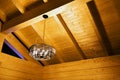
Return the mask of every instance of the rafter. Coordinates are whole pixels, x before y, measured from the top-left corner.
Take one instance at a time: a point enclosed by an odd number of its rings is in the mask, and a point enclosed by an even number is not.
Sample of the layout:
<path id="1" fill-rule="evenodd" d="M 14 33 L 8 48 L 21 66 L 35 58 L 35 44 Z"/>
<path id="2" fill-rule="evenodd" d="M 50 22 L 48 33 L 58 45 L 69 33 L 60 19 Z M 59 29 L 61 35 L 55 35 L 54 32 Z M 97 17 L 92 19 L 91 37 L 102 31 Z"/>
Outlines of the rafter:
<path id="1" fill-rule="evenodd" d="M 113 55 L 112 46 L 107 35 L 104 25 L 101 19 L 98 11 L 94 2 L 95 1 L 91 1 L 87 3 L 89 9 L 91 14 L 96 26 L 94 28 L 97 34 L 97 35 L 100 40 L 100 42 L 106 54 L 111 55 Z"/>
<path id="2" fill-rule="evenodd" d="M 7 36 L 4 34 L 0 33 L 0 52 L 2 50 L 2 46 L 4 41 L 4 38 Z"/>
<path id="3" fill-rule="evenodd" d="M 18 9 L 21 13 L 24 13 L 24 9 L 22 5 L 19 1 L 20 0 L 12 0 L 13 3 Z"/>
<path id="4" fill-rule="evenodd" d="M 0 9 L 0 18 L 3 22 L 6 21 L 6 16 L 4 12 Z"/>
<path id="5" fill-rule="evenodd" d="M 65 22 L 60 14 L 58 14 L 56 18 L 57 22 L 64 27 L 64 28 L 73 42 L 80 54 L 83 58 L 84 59 L 86 59 L 86 57 L 83 51 L 82 50 L 79 46 L 76 40 L 71 32 L 67 26 Z"/>
<path id="6" fill-rule="evenodd" d="M 72 0 L 63 0 L 65 1 L 61 0 L 52 0 L 43 5 L 37 7 L 25 13 L 24 14 L 14 18 L 10 20 L 3 25 L 2 31 L 6 31 L 6 33 L 12 32 L 16 30 L 17 29 L 21 28 L 22 26 L 26 27 L 24 26 L 28 26 L 28 22 L 29 24 L 34 22 L 34 19 L 38 18 L 40 15 L 44 13 L 54 9 L 63 5 L 69 2 L 74 1 Z"/>

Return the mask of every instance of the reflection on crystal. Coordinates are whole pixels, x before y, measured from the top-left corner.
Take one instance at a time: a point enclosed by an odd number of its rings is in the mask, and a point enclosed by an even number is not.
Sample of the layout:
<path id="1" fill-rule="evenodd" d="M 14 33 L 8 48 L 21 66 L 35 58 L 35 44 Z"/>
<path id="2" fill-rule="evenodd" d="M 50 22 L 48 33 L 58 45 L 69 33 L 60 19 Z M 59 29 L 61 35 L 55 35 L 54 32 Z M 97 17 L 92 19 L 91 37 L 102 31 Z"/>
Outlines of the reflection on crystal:
<path id="1" fill-rule="evenodd" d="M 34 59 L 39 60 L 48 60 L 54 57 L 55 55 L 56 50 L 51 46 L 50 46 L 46 44 L 35 44 L 31 46 L 30 49 L 30 57 L 31 55 Z"/>

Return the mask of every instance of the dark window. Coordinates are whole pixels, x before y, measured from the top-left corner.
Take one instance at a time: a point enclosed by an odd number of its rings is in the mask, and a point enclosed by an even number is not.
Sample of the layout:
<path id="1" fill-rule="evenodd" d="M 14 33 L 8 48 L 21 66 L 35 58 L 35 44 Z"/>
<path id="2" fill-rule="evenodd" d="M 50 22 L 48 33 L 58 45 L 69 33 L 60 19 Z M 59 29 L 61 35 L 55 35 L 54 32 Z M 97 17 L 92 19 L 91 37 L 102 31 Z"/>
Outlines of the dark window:
<path id="1" fill-rule="evenodd" d="M 11 55 L 15 57 L 24 59 L 22 55 L 18 53 L 16 49 L 13 50 L 12 47 L 13 49 L 12 45 L 11 45 L 5 40 L 2 47 L 2 51 L 3 53 Z"/>

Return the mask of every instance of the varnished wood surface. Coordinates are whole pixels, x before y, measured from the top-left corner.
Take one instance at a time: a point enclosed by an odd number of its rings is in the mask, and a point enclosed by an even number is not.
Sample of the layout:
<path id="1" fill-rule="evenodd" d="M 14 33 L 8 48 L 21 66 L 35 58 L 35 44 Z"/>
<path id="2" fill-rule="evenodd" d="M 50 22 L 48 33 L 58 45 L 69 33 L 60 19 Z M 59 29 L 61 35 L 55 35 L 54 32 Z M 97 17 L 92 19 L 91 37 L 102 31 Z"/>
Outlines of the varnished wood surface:
<path id="1" fill-rule="evenodd" d="M 70 38 L 68 34 L 63 27 L 58 25 L 54 19 L 55 18 L 50 18 L 46 20 L 46 38 L 47 38 L 49 39 L 45 39 L 45 41 L 48 45 L 51 41 L 52 42 L 51 46 L 52 45 L 58 50 L 57 52 L 58 56 L 60 53 L 60 57 L 64 60 L 62 61 L 66 61 L 64 62 L 76 60 L 82 59 L 82 57 L 78 51 Z M 43 26 L 39 24 L 45 24 L 43 23 L 44 21 L 41 22 L 37 23 L 33 25 L 34 29 L 36 29 L 40 36 L 42 37 Z M 58 52 L 61 51 L 61 53 Z"/>
<path id="2" fill-rule="evenodd" d="M 32 5 L 34 5 L 35 6 L 36 5 L 37 6 L 37 5 L 42 5 L 43 1 L 42 0 L 29 0 L 29 1 L 28 0 L 22 0 L 22 1 L 21 0 L 12 0 L 13 3 L 23 15 L 27 11 L 27 7 L 29 9 L 32 8 Z M 28 7 L 29 7 L 29 8 Z"/>
<path id="3" fill-rule="evenodd" d="M 67 80 L 78 80 L 82 79 L 91 80 L 101 80 L 99 79 L 106 80 L 119 80 L 120 70 L 119 72 L 120 66 L 120 59 L 119 61 L 120 56 L 116 56 L 106 57 L 92 59 L 84 60 L 73 62 L 64 63 L 55 65 L 52 65 L 44 67 L 39 66 L 39 65 L 29 61 L 22 60 L 18 58 L 13 57 L 3 53 L 0 53 L 0 79 L 3 80 L 8 80 L 6 79 L 13 80 L 37 80 L 41 79 L 42 80 L 62 80 L 60 79 Z"/>
<path id="4" fill-rule="evenodd" d="M 13 80 L 38 80 L 42 77 L 40 77 L 41 75 L 42 67 L 39 65 L 35 63 L 28 61 L 13 57 L 3 53 L 0 53 L 0 79 L 3 80 L 8 80 L 6 79 Z"/>
<path id="5" fill-rule="evenodd" d="M 113 51 L 115 54 L 119 54 L 120 50 L 120 44 L 119 46 L 120 42 L 120 26 L 119 28 L 120 24 L 120 18 L 119 13 L 120 15 L 120 8 L 119 10 L 120 6 L 119 4 L 120 2 L 119 0 L 105 0 L 103 1 L 95 0 L 96 5 L 102 20 L 104 25 L 110 41 L 112 45 Z"/>
<path id="6" fill-rule="evenodd" d="M 69 2 L 74 1 L 72 0 L 64 0 L 66 1 L 60 0 L 54 0 L 56 1 L 51 1 L 41 6 L 39 6 L 27 12 L 22 15 L 20 15 L 16 17 L 15 18 L 10 20 L 3 25 L 4 27 L 3 26 L 2 31 L 6 31 L 5 30 L 9 32 L 10 28 L 12 28 L 14 25 L 14 27 L 19 24 L 31 19 L 36 17 L 44 13 L 56 8 L 61 6 Z M 44 9 L 45 8 L 47 9 Z"/>
<path id="7" fill-rule="evenodd" d="M 80 54 L 83 58 L 84 59 L 86 59 L 86 57 L 84 53 L 81 48 L 80 46 L 79 48 L 79 45 L 76 40 L 75 38 L 67 26 L 65 22 L 60 14 L 58 14 L 57 17 L 54 18 L 58 19 L 56 20 L 60 22 L 58 23 L 62 23 L 61 24 L 64 28 L 66 32 L 67 32 L 69 36 L 76 48 L 79 52 Z"/>
<path id="8" fill-rule="evenodd" d="M 96 57 L 105 56 L 107 55 L 103 49 L 103 47 L 102 47 L 100 42 L 99 41 L 98 36 L 97 36 L 95 31 L 93 27 L 95 26 L 92 22 L 90 13 L 87 7 L 87 5 L 85 1 L 81 1 L 77 0 L 75 2 L 71 3 L 71 6 L 70 4 L 62 14 L 61 12 L 61 15 L 63 18 L 69 29 L 75 38 L 79 46 L 82 50 L 83 51 L 85 56 L 87 57 L 85 58 L 92 58 Z"/>
<path id="9" fill-rule="evenodd" d="M 38 79 L 45 80 L 62 80 L 60 79 L 69 80 L 79 80 L 81 79 L 94 80 L 98 79 L 97 80 L 103 79 L 104 80 L 119 80 L 120 70 L 119 72 L 120 64 L 120 59 L 119 61 L 120 56 L 115 56 L 99 58 L 84 60 L 74 62 L 64 63 L 56 65 L 54 65 L 43 67 L 43 68 L 36 64 L 32 62 L 19 59 L 20 58 L 15 58 L 11 56 L 7 55 L 3 53 L 0 53 L 0 79 L 3 80 L 8 80 L 6 79 L 13 80 L 32 80 L 40 80 Z M 54 75 L 52 74 L 56 74 L 56 76 Z"/>
<path id="10" fill-rule="evenodd" d="M 17 31 L 13 33 L 29 48 L 32 44 L 37 43 L 41 43 L 42 41 L 43 32 L 44 20 L 40 18 L 41 14 L 47 11 L 57 7 L 72 0 L 65 0 L 65 2 L 61 0 L 55 1 L 49 1 L 43 6 L 37 4 L 36 2 L 40 2 L 35 0 L 29 0 L 31 1 L 24 0 L 24 2 L 16 0 L 17 1 L 11 0 L 7 0 L 3 1 L 1 0 L 0 3 L 0 18 L 4 23 L 0 26 L 10 34 L 7 34 L 0 32 L 0 50 L 2 49 L 2 45 L 5 38 L 15 49 L 17 49 L 25 58 L 25 60 L 20 59 L 0 52 L 0 80 L 56 80 L 120 80 L 120 55 L 105 57 L 103 56 L 108 56 L 108 52 L 104 50 L 104 47 L 108 47 L 103 45 L 105 44 L 100 42 L 104 41 L 104 38 L 100 39 L 104 34 L 103 32 L 101 36 L 101 34 L 102 30 L 98 30 L 94 29 L 98 26 L 95 25 L 95 21 L 92 19 L 95 14 L 91 15 L 91 14 L 87 5 L 87 2 L 93 0 L 75 0 L 72 2 L 63 7 L 63 11 L 59 13 L 61 19 L 57 16 L 58 12 L 57 12 L 46 20 L 46 28 L 45 43 L 51 45 L 55 47 L 57 51 L 55 58 L 49 61 L 42 61 L 42 62 L 45 66 L 41 66 L 38 62 L 29 56 L 29 53 L 22 44 L 18 41 L 16 37 L 9 32 Z M 110 42 L 106 43 L 112 45 L 112 49 L 110 49 L 110 51 L 114 50 L 112 55 L 116 54 L 120 54 L 120 4 L 119 6 L 120 1 L 118 0 L 94 0 L 95 4 L 96 7 L 100 16 L 101 21 L 103 24 L 104 31 Z M 89 58 L 95 58 L 93 59 L 88 59 Z M 81 55 L 81 51 L 83 55 L 85 56 Z M 59 5 L 56 4 L 61 4 Z M 50 7 L 48 8 L 45 7 Z M 102 57 L 100 58 L 97 57 Z"/>
<path id="11" fill-rule="evenodd" d="M 99 58 L 84 60 L 73 62 L 66 63 L 55 65 L 47 66 L 43 68 L 43 79 L 48 80 L 57 80 L 55 79 L 60 80 L 101 80 L 99 79 L 106 80 L 119 80 L 120 70 L 119 72 L 120 66 L 120 59 L 119 61 L 120 56 L 110 56 L 112 57 L 107 57 Z M 57 75 L 52 75 L 55 74 Z"/>

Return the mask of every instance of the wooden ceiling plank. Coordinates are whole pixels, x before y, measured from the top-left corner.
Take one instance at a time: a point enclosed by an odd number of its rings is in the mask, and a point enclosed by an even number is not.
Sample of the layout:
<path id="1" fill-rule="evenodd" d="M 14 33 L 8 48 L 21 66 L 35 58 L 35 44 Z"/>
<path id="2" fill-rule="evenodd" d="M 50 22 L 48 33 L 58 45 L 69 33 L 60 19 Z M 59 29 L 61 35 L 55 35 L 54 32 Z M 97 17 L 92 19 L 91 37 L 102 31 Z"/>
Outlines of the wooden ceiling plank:
<path id="1" fill-rule="evenodd" d="M 61 63 L 63 63 L 64 62 L 62 58 L 61 59 L 60 55 L 56 54 L 56 56 Z M 36 28 L 33 24 L 33 28 L 38 34 L 40 38 L 40 33 L 38 28 Z M 47 63 L 45 62 L 47 61 L 43 61 L 43 63 Z M 50 41 L 49 39 L 48 41 Z M 59 52 L 60 54 L 60 51 Z M 48 60 L 48 62 L 49 62 L 49 61 Z M 46 65 L 47 65 L 48 64 L 46 64 Z"/>
<path id="2" fill-rule="evenodd" d="M 98 57 L 107 56 L 104 52 L 104 51 L 101 45 L 94 29 L 93 26 L 95 26 L 92 21 L 91 16 L 85 1 L 81 0 L 83 1 L 76 0 L 73 2 L 69 5 L 68 5 L 64 11 L 65 12 L 60 13 L 62 17 L 67 25 L 67 26 L 75 38 L 77 42 L 87 58 L 87 59 L 89 58 L 93 58 Z"/>
<path id="3" fill-rule="evenodd" d="M 29 52 L 29 49 L 23 42 L 15 33 L 12 33 L 12 35 L 24 46 Z"/>
<path id="4" fill-rule="evenodd" d="M 30 48 L 28 47 L 30 47 L 30 43 L 32 42 L 28 41 L 28 38 L 27 38 L 23 35 L 21 31 L 18 30 L 13 33 L 26 45 L 26 47 Z M 27 43 L 26 44 L 26 42 L 27 42 Z"/>
<path id="5" fill-rule="evenodd" d="M 21 23 L 25 22 L 33 18 L 37 17 L 42 14 L 49 11 L 61 6 L 69 2 L 74 1 L 72 0 L 63 0 L 65 1 L 61 0 L 52 0 L 48 2 L 43 5 L 41 5 L 27 12 L 22 15 L 16 17 L 10 20 L 3 25 L 2 31 L 4 31 L 8 32 L 6 31 L 10 32 L 10 29 L 14 30 L 14 28 L 17 29 L 14 27 L 17 27 L 15 26 Z"/>
<path id="6" fill-rule="evenodd" d="M 14 33 L 21 41 L 27 48 L 28 49 L 29 49 L 31 45 L 41 42 L 41 39 L 39 35 L 37 35 L 36 34 L 34 29 L 30 26 L 29 26 L 25 28 L 20 30 L 15 31 Z M 42 66 L 43 66 L 50 64 L 45 61 L 39 61 Z M 33 36 L 32 34 L 35 33 L 33 34 L 37 36 L 35 36 L 33 37 L 38 37 L 35 39 L 30 39 L 30 35 L 32 35 Z M 26 32 L 30 33 L 29 34 L 28 36 Z M 32 29 L 33 29 L 33 30 L 32 31 Z M 27 32 L 27 30 L 28 30 L 28 31 Z M 29 31 L 31 32 L 28 32 Z M 24 33 L 24 34 L 23 35 L 23 33 Z M 34 42 L 33 43 L 33 41 L 34 41 Z"/>
<path id="7" fill-rule="evenodd" d="M 61 23 L 64 28 L 73 42 L 75 46 L 79 52 L 80 54 L 83 58 L 84 59 L 86 59 L 86 57 L 84 53 L 80 47 L 79 46 L 76 40 L 71 32 L 67 26 L 65 22 L 60 14 L 58 14 L 56 18 L 57 19 L 59 19 L 56 21 L 60 21 L 57 23 Z"/>
<path id="8" fill-rule="evenodd" d="M 98 10 L 97 11 L 96 5 L 94 1 L 91 1 L 87 3 L 87 5 L 89 9 L 92 16 L 94 22 L 96 26 L 94 26 L 94 28 L 98 37 L 103 48 L 107 55 L 113 55 L 114 54 L 112 50 L 112 46 L 110 42 L 106 31 L 103 23 L 100 17 Z"/>
<path id="9" fill-rule="evenodd" d="M 57 51 L 56 55 L 57 53 L 60 57 L 60 59 L 61 59 L 65 62 L 76 61 L 74 60 L 79 60 L 83 59 L 81 55 L 80 55 L 78 50 L 76 48 L 74 44 L 70 38 L 66 31 L 62 26 L 58 24 L 54 17 L 51 17 L 47 19 L 46 24 L 46 32 L 45 32 L 46 34 L 45 39 L 45 43 L 52 45 L 56 48 L 56 53 Z M 40 36 L 44 36 L 42 35 L 43 33 L 43 27 L 44 21 L 43 21 L 33 24 L 33 26 Z"/>

